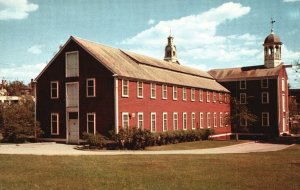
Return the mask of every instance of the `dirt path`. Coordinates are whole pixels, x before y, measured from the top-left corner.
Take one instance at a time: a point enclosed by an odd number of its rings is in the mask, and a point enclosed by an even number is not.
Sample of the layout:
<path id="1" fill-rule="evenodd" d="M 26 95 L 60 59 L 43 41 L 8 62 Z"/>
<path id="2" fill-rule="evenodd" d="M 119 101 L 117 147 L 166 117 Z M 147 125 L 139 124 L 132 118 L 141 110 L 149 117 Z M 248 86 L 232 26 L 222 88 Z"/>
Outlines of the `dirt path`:
<path id="1" fill-rule="evenodd" d="M 0 144 L 0 154 L 11 154 L 34 155 L 132 155 L 130 154 L 139 155 L 174 154 L 216 154 L 239 153 L 264 152 L 275 151 L 281 150 L 289 147 L 294 145 L 269 144 L 267 143 L 260 143 L 250 142 L 248 143 L 244 143 L 230 146 L 215 148 L 205 149 L 183 150 L 154 151 L 124 151 L 114 150 L 92 151 L 83 151 L 74 149 L 75 145 L 71 145 L 52 143 L 43 143 L 21 144 Z"/>

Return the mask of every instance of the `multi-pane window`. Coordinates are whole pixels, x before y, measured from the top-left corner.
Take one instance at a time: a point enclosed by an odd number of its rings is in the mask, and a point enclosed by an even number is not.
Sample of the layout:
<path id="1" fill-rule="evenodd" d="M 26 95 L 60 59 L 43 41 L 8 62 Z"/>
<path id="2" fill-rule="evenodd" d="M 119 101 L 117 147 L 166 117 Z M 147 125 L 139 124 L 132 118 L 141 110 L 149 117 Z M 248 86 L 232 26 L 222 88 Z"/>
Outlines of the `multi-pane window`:
<path id="1" fill-rule="evenodd" d="M 162 99 L 167 99 L 167 85 L 162 85 Z"/>
<path id="2" fill-rule="evenodd" d="M 200 112 L 200 128 L 203 128 L 204 126 L 204 119 L 203 114 L 204 113 Z"/>
<path id="3" fill-rule="evenodd" d="M 186 88 L 184 86 L 182 89 L 182 99 L 185 100 L 187 99 L 187 95 Z"/>
<path id="4" fill-rule="evenodd" d="M 185 112 L 183 112 L 183 119 L 182 117 L 183 125 L 183 129 L 186 130 L 187 128 L 187 113 Z"/>
<path id="5" fill-rule="evenodd" d="M 175 112 L 173 114 L 173 128 L 174 130 L 178 130 L 178 114 L 179 113 Z"/>
<path id="6" fill-rule="evenodd" d="M 203 90 L 201 88 L 199 91 L 199 101 L 203 102 L 201 101 L 203 101 Z"/>
<path id="7" fill-rule="evenodd" d="M 195 129 L 196 127 L 195 119 L 195 115 L 194 111 L 191 115 L 191 123 L 192 129 Z"/>
<path id="8" fill-rule="evenodd" d="M 78 52 L 67 52 L 66 55 L 66 77 L 78 77 L 79 75 L 79 59 Z"/>
<path id="9" fill-rule="evenodd" d="M 87 97 L 95 97 L 96 95 L 95 80 L 96 79 L 87 79 L 86 84 L 86 89 Z"/>
<path id="10" fill-rule="evenodd" d="M 246 93 L 240 93 L 240 104 L 245 104 L 247 103 L 246 99 L 247 101 L 246 97 Z"/>
<path id="11" fill-rule="evenodd" d="M 262 79 L 261 82 L 261 88 L 268 88 L 268 79 Z"/>
<path id="12" fill-rule="evenodd" d="M 156 113 L 155 112 L 151 112 L 151 119 L 150 117 L 151 121 L 150 120 L 151 123 L 151 132 L 156 132 Z"/>
<path id="13" fill-rule="evenodd" d="M 143 98 L 143 82 L 142 81 L 138 81 L 137 84 L 137 97 L 139 98 Z"/>
<path id="14" fill-rule="evenodd" d="M 96 133 L 96 116 L 95 118 L 96 114 L 94 113 L 87 113 L 87 133 L 94 134 Z"/>
<path id="15" fill-rule="evenodd" d="M 168 125 L 167 112 L 163 112 L 163 131 L 167 131 L 168 129 Z"/>
<path id="16" fill-rule="evenodd" d="M 223 95 L 220 91 L 219 96 L 219 102 L 223 102 Z"/>
<path id="17" fill-rule="evenodd" d="M 241 80 L 240 83 L 240 89 L 246 89 L 246 80 Z"/>
<path id="18" fill-rule="evenodd" d="M 216 102 L 216 92 L 213 92 L 213 102 Z"/>
<path id="19" fill-rule="evenodd" d="M 51 81 L 50 85 L 51 91 L 51 99 L 55 99 L 59 98 L 59 92 L 58 88 L 59 90 L 59 85 L 58 81 Z"/>
<path id="20" fill-rule="evenodd" d="M 177 86 L 173 86 L 173 100 L 177 100 Z"/>
<path id="21" fill-rule="evenodd" d="M 282 91 L 285 91 L 285 80 L 286 79 L 282 78 L 282 86 L 281 84 L 282 88 Z"/>
<path id="22" fill-rule="evenodd" d="M 210 91 L 205 92 L 207 93 L 207 102 L 210 102 Z"/>
<path id="23" fill-rule="evenodd" d="M 223 127 L 223 113 L 221 111 L 219 116 L 220 120 L 219 123 L 220 127 Z"/>
<path id="24" fill-rule="evenodd" d="M 262 92 L 261 96 L 262 100 L 262 104 L 268 104 L 269 102 L 269 93 L 267 92 Z"/>
<path id="25" fill-rule="evenodd" d="M 128 97 L 129 95 L 129 81 L 127 80 L 122 80 L 122 97 Z"/>
<path id="26" fill-rule="evenodd" d="M 213 118 L 213 123 L 214 127 L 217 127 L 217 115 L 214 111 Z"/>
<path id="27" fill-rule="evenodd" d="M 150 86 L 150 94 L 152 99 L 155 99 L 156 97 L 156 84 L 155 83 L 151 83 Z"/>
<path id="28" fill-rule="evenodd" d="M 211 119 L 209 111 L 207 114 L 207 128 L 210 128 L 211 126 L 211 121 L 210 123 Z"/>
<path id="29" fill-rule="evenodd" d="M 228 103 L 228 95 L 226 94 L 224 94 L 224 102 L 227 103 Z"/>
<path id="30" fill-rule="evenodd" d="M 57 113 L 51 113 L 51 134 L 54 135 L 58 135 L 59 133 L 59 114 Z"/>
<path id="31" fill-rule="evenodd" d="M 138 116 L 137 114 L 138 118 L 137 116 L 138 122 L 138 126 L 136 126 L 140 129 L 143 129 L 144 127 L 143 126 L 144 122 L 143 113 L 142 112 L 138 112 Z"/>
<path id="32" fill-rule="evenodd" d="M 228 121 L 229 113 L 227 111 L 225 114 L 226 121 L 225 119 L 225 127 L 227 127 L 229 122 Z"/>
<path id="33" fill-rule="evenodd" d="M 128 128 L 129 126 L 129 113 L 127 112 L 123 112 L 122 115 L 122 128 Z"/>
<path id="34" fill-rule="evenodd" d="M 262 126 L 269 126 L 269 112 L 262 112 Z"/>
<path id="35" fill-rule="evenodd" d="M 191 88 L 191 101 L 195 101 L 195 89 L 193 88 Z"/>

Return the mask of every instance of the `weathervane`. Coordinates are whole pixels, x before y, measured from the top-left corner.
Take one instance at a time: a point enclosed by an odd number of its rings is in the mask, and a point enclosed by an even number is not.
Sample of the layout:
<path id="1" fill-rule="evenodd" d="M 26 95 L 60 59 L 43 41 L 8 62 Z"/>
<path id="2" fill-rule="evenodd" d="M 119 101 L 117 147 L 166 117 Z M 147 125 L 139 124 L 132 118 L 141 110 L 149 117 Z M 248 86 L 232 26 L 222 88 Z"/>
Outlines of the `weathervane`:
<path id="1" fill-rule="evenodd" d="M 272 17 L 270 22 L 271 24 L 271 33 L 273 33 L 273 28 L 275 22 L 276 22 Z"/>

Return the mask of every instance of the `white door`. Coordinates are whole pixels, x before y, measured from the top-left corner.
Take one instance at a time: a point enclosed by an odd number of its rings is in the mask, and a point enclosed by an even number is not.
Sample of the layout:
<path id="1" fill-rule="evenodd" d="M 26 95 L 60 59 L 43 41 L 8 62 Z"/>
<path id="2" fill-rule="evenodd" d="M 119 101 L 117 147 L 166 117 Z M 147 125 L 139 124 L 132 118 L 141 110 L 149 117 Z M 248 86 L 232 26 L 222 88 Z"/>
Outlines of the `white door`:
<path id="1" fill-rule="evenodd" d="M 66 133 L 67 139 L 67 143 L 76 144 L 80 143 L 79 142 L 79 95 L 79 86 L 78 82 L 74 82 L 76 83 L 66 83 L 66 117 L 67 135 Z"/>

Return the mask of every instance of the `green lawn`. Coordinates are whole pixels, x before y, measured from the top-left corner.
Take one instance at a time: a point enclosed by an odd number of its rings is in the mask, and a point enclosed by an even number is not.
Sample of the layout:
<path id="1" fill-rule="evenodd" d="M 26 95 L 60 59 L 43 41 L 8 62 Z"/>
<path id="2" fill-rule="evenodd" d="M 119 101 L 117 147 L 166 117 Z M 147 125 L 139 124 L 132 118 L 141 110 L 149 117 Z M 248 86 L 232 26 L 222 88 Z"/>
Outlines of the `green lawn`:
<path id="1" fill-rule="evenodd" d="M 154 151 L 161 150 L 182 150 L 199 149 L 214 148 L 228 146 L 242 143 L 249 142 L 251 141 L 244 140 L 234 141 L 236 140 L 220 141 L 211 141 L 207 140 L 205 141 L 199 141 L 182 143 L 165 145 L 161 146 L 157 146 L 147 147 L 146 150 L 156 150 Z"/>
<path id="2" fill-rule="evenodd" d="M 296 190 L 300 189 L 300 145 L 296 145 L 288 149 L 276 152 L 262 153 L 238 154 L 202 155 L 135 155 L 113 156 L 32 156 L 0 155 L 0 189 L 63 189 L 67 190 L 86 189 L 151 189 L 155 190 L 176 189 L 214 189 L 231 190 L 235 189 L 248 190 L 258 189 L 269 190 Z"/>

